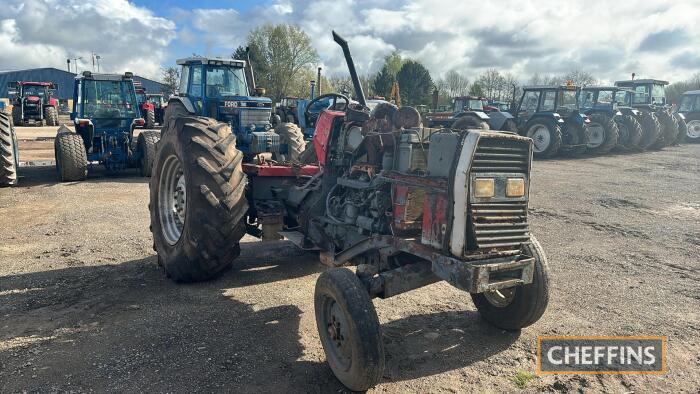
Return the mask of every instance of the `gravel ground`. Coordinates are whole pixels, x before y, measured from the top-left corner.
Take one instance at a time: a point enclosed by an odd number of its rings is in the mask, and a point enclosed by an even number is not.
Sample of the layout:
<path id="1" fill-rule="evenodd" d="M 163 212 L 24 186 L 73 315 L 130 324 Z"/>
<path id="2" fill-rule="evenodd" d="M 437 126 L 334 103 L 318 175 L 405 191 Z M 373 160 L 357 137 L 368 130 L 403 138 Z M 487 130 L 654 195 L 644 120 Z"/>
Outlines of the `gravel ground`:
<path id="1" fill-rule="evenodd" d="M 22 168 L 19 188 L 0 189 L 0 328 L 0 392 L 103 391 L 118 392 L 328 392 L 344 390 L 326 365 L 314 322 L 313 287 L 322 268 L 315 255 L 299 251 L 286 241 L 263 245 L 247 237 L 235 269 L 213 282 L 179 286 L 166 279 L 151 248 L 147 204 L 148 182 L 134 173 L 115 178 L 96 173 L 85 182 L 56 184 L 53 167 Z M 542 320 L 516 334 L 497 330 L 481 321 L 468 295 L 442 282 L 374 304 L 381 319 L 388 366 L 382 383 L 372 392 L 520 392 L 515 377 L 535 370 L 536 335 L 668 335 L 669 372 L 665 375 L 541 376 L 523 380 L 525 391 L 700 392 L 700 205 L 700 145 L 685 145 L 658 152 L 569 160 L 537 161 L 534 166 L 531 202 L 532 230 L 548 254 L 552 278 L 551 302 Z"/>

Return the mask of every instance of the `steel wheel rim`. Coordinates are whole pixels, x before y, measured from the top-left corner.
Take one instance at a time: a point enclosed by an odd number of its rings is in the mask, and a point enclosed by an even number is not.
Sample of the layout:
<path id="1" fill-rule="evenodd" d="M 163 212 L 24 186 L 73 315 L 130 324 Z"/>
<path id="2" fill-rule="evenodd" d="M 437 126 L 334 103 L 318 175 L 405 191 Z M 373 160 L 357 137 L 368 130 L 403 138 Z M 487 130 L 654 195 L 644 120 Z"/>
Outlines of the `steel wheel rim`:
<path id="1" fill-rule="evenodd" d="M 166 241 L 171 245 L 175 245 L 179 240 L 182 234 L 186 218 L 186 181 L 180 161 L 175 155 L 171 155 L 164 161 L 159 180 L 159 186 L 158 203 L 162 233 Z"/>
<path id="2" fill-rule="evenodd" d="M 527 136 L 533 140 L 533 149 L 535 153 L 540 153 L 546 150 L 549 146 L 551 142 L 551 136 L 547 127 L 541 124 L 537 124 L 532 126 L 528 131 Z"/>
<path id="3" fill-rule="evenodd" d="M 692 120 L 687 123 L 687 136 L 694 139 L 699 138 L 700 138 L 700 120 Z"/>
<path id="4" fill-rule="evenodd" d="M 352 348 L 350 344 L 348 325 L 346 317 L 339 305 L 334 299 L 327 297 L 323 301 L 322 318 L 324 323 L 322 336 L 327 345 L 327 356 L 330 360 L 331 364 L 337 366 L 344 371 L 349 370 L 351 366 L 352 354 Z"/>
<path id="5" fill-rule="evenodd" d="M 484 292 L 484 296 L 489 303 L 494 306 L 500 308 L 506 307 L 512 303 L 515 297 L 516 288 L 506 288 L 508 289 L 503 289 Z"/>
<path id="6" fill-rule="evenodd" d="M 602 125 L 596 122 L 591 122 L 588 127 L 590 132 L 589 131 L 589 135 L 587 147 L 590 148 L 596 148 L 603 144 L 605 137 L 605 131 Z"/>

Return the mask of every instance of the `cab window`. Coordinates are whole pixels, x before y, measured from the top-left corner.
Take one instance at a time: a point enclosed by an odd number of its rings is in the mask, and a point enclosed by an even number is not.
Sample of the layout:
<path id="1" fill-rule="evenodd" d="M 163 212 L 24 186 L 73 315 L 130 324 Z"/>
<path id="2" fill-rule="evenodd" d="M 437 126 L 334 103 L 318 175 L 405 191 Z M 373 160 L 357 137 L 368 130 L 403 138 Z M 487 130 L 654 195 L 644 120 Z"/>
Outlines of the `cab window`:
<path id="1" fill-rule="evenodd" d="M 197 66 L 192 69 L 192 79 L 190 83 L 191 88 L 189 92 L 191 96 L 199 98 L 203 97 L 202 96 L 202 67 Z"/>
<path id="2" fill-rule="evenodd" d="M 652 104 L 663 105 L 665 102 L 665 89 L 664 85 L 656 84 L 652 86 Z"/>
<path id="3" fill-rule="evenodd" d="M 519 112 L 524 112 L 529 114 L 536 112 L 540 96 L 541 91 L 526 91 L 523 96 L 519 110 Z"/>
<path id="4" fill-rule="evenodd" d="M 588 108 L 593 106 L 594 102 L 593 98 L 594 94 L 594 92 L 590 91 L 582 91 L 581 94 L 581 106 L 585 108 Z"/>
<path id="5" fill-rule="evenodd" d="M 633 98 L 633 104 L 645 104 L 649 102 L 648 97 L 649 99 L 649 87 L 645 85 L 640 85 L 642 86 L 636 86 L 634 89 L 635 92 Z"/>
<path id="6" fill-rule="evenodd" d="M 611 91 L 599 91 L 598 96 L 597 102 L 601 104 L 611 104 L 613 101 L 613 92 Z"/>
<path id="7" fill-rule="evenodd" d="M 555 111 L 556 93 L 556 91 L 546 91 L 543 96 L 542 103 L 540 110 L 541 111 L 551 112 Z"/>
<path id="8" fill-rule="evenodd" d="M 190 67 L 186 65 L 181 69 L 182 74 L 181 74 L 179 90 L 182 93 L 188 92 L 187 88 L 188 86 L 189 77 L 189 73 Z"/>

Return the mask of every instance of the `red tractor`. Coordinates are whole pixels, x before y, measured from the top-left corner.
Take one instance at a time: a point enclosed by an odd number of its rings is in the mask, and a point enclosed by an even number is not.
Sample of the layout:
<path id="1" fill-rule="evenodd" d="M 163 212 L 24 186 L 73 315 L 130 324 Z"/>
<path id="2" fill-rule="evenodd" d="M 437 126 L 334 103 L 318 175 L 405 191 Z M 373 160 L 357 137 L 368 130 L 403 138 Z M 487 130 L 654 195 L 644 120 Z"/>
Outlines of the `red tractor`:
<path id="1" fill-rule="evenodd" d="M 144 128 L 149 129 L 155 128 L 156 120 L 156 108 L 155 104 L 151 101 L 149 99 L 145 89 L 140 82 L 134 80 L 134 85 L 136 93 L 137 101 L 141 115 L 145 121 Z"/>
<path id="2" fill-rule="evenodd" d="M 515 134 L 484 131 L 422 128 L 420 115 L 414 108 L 389 106 L 370 114 L 346 41 L 334 33 L 334 39 L 343 49 L 358 100 L 356 104 L 345 95 L 333 93 L 333 104 L 316 115 L 312 163 L 278 163 L 258 157 L 252 162 L 243 163 L 243 153 L 236 148 L 236 134 L 231 133 L 230 125 L 210 118 L 190 116 L 175 117 L 163 132 L 153 166 L 150 188 L 150 221 L 159 262 L 172 280 L 187 282 L 211 279 L 226 271 L 240 252 L 240 240 L 246 232 L 268 242 L 285 237 L 304 250 L 320 251 L 320 262 L 330 267 L 317 280 L 314 297 L 317 329 L 329 366 L 338 379 L 351 390 L 364 391 L 381 381 L 385 362 L 381 329 L 372 298 L 384 299 L 443 280 L 469 294 L 484 320 L 504 330 L 517 330 L 536 322 L 547 308 L 549 279 L 545 253 L 529 230 L 528 217 L 532 140 Z"/>
<path id="3" fill-rule="evenodd" d="M 58 126 L 58 101 L 54 96 L 57 89 L 58 85 L 51 82 L 39 82 L 17 81 L 8 83 L 8 94 L 15 97 L 12 100 L 12 115 L 14 126 L 22 126 L 30 124 L 41 126 Z"/>

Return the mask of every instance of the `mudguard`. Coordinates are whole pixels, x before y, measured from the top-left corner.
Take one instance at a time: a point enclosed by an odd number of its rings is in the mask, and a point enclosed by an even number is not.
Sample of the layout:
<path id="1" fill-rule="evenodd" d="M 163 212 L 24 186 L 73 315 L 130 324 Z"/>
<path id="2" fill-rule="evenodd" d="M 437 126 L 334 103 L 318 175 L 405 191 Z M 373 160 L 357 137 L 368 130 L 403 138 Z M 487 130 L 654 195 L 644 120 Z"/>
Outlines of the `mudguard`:
<path id="1" fill-rule="evenodd" d="M 501 130 L 505 123 L 508 119 L 512 119 L 514 118 L 511 114 L 507 112 L 494 111 L 489 113 L 489 119 L 488 123 L 491 130 Z"/>
<path id="2" fill-rule="evenodd" d="M 466 116 L 474 116 L 484 121 L 487 121 L 491 118 L 485 112 L 479 111 L 466 111 L 458 114 L 453 118 L 456 119 Z"/>
<path id="3" fill-rule="evenodd" d="M 196 112 L 194 107 L 191 101 L 188 97 L 174 96 L 169 99 L 168 104 L 177 101 L 181 102 L 184 105 L 188 112 L 192 113 Z"/>

